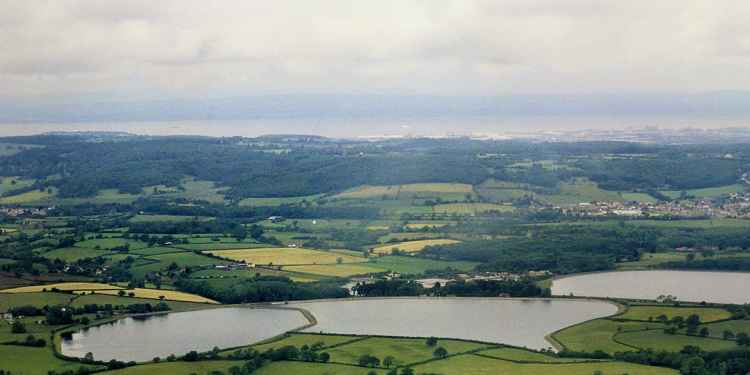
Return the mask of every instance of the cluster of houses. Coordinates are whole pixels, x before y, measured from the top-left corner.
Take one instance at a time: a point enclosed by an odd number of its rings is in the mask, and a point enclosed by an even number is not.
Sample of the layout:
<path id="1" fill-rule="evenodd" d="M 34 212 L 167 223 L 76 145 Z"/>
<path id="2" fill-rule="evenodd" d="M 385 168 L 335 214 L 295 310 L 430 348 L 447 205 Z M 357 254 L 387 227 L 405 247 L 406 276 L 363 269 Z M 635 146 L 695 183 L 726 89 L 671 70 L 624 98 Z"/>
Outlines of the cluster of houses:
<path id="1" fill-rule="evenodd" d="M 0 207 L 0 214 L 9 217 L 26 217 L 43 216 L 47 216 L 48 212 L 54 209 L 54 207 L 31 208 L 15 207 Z"/>
<path id="2" fill-rule="evenodd" d="M 568 206 L 558 206 L 553 208 L 560 210 L 563 215 L 581 217 L 606 217 L 610 216 L 637 218 L 655 218 L 664 217 L 689 219 L 702 218 L 750 218 L 750 196 L 742 195 L 744 200 L 733 200 L 729 199 L 727 204 L 724 199 L 714 199 L 706 198 L 681 200 L 675 201 L 643 202 L 631 201 L 627 202 L 609 201 L 597 201 Z"/>

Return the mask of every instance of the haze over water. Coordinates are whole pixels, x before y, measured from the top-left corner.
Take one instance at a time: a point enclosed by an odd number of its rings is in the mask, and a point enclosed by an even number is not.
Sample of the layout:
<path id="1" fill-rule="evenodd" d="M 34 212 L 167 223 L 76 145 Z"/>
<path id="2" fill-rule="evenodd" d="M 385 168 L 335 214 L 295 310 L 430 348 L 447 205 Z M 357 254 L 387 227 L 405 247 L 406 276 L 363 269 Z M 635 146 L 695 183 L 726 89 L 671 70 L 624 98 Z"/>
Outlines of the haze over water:
<path id="1" fill-rule="evenodd" d="M 750 127 L 750 119 L 740 116 L 712 117 L 690 116 L 520 116 L 506 117 L 376 118 L 302 118 L 201 121 L 93 122 L 73 123 L 12 123 L 0 124 L 0 136 L 32 135 L 50 132 L 75 132 L 88 131 L 125 132 L 143 135 L 245 136 L 250 137 L 271 134 L 304 134 L 346 138 L 357 137 L 401 136 L 501 135 L 511 133 L 523 133 L 592 130 L 621 130 L 654 127 L 674 129 L 685 128 L 700 128 L 711 129 L 735 127 Z"/>

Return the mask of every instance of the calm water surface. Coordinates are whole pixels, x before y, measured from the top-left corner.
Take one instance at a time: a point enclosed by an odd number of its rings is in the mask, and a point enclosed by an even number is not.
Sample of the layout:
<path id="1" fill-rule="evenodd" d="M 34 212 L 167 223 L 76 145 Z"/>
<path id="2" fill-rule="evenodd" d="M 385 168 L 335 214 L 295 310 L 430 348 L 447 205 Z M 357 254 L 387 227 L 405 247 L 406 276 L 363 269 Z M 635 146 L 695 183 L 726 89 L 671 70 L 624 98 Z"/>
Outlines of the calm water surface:
<path id="1" fill-rule="evenodd" d="M 95 359 L 107 361 L 111 359 L 126 361 L 150 361 L 156 356 L 163 358 L 171 354 L 182 355 L 192 350 L 208 351 L 215 347 L 226 348 L 245 345 L 264 340 L 309 323 L 299 311 L 289 310 L 234 308 L 218 308 L 208 310 L 176 313 L 140 318 L 127 318 L 74 333 L 71 340 L 63 340 L 61 348 L 63 354 L 75 357 L 82 357 L 88 352 L 93 353 Z"/>
<path id="2" fill-rule="evenodd" d="M 617 307 L 610 303 L 594 301 L 491 299 L 461 298 L 442 299 L 420 298 L 416 299 L 385 299 L 301 302 L 290 305 L 308 310 L 317 318 L 318 324 L 306 331 L 349 334 L 363 334 L 424 337 L 431 336 L 468 339 L 510 344 L 538 349 L 550 347 L 544 336 L 559 329 L 590 319 L 616 314 Z"/>
<path id="3" fill-rule="evenodd" d="M 554 281 L 552 289 L 552 293 L 556 295 L 568 295 L 596 297 L 616 297 L 636 299 L 655 299 L 661 295 L 672 295 L 683 301 L 699 302 L 703 301 L 721 303 L 737 303 L 741 304 L 750 302 L 750 273 L 718 272 L 688 271 L 668 271 L 635 271 L 609 272 L 580 275 L 562 278 Z"/>

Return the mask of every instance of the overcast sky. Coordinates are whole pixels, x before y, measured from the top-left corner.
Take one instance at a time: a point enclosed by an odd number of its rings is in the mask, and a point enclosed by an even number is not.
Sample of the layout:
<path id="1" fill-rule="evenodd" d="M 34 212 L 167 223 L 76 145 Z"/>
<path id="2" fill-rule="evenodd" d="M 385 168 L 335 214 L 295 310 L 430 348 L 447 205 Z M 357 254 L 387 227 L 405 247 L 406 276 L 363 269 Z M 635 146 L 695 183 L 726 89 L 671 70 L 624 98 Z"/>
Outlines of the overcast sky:
<path id="1" fill-rule="evenodd" d="M 134 1 L 0 0 L 0 102 L 31 104 L 54 101 L 123 101 L 195 99 L 292 94 L 343 94 L 483 96 L 533 94 L 658 93 L 685 94 L 747 89 L 750 85 L 750 0 L 505 0 L 483 1 L 461 0 L 380 0 L 218 1 L 162 0 Z"/>

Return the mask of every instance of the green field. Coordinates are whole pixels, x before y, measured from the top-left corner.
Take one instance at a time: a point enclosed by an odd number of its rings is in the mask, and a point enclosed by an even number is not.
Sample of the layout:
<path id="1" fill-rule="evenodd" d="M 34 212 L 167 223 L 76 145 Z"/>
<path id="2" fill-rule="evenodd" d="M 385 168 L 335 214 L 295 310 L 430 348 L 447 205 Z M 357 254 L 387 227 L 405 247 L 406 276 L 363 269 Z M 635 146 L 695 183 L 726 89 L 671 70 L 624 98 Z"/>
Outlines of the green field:
<path id="1" fill-rule="evenodd" d="M 49 348 L 37 348 L 9 345 L 0 345 L 0 368 L 9 371 L 13 374 L 34 375 L 47 375 L 49 370 L 60 371 L 72 370 L 75 371 L 82 367 L 81 363 L 64 361 L 53 356 Z"/>
<path id="2" fill-rule="evenodd" d="M 414 253 L 422 251 L 425 247 L 430 246 L 445 245 L 458 243 L 460 241 L 449 239 L 431 239 L 427 240 L 422 240 L 402 242 L 379 246 L 373 248 L 372 252 L 376 254 L 391 254 L 393 250 L 397 249 L 402 252 L 407 253 Z"/>
<path id="3" fill-rule="evenodd" d="M 205 362 L 167 362 L 131 367 L 119 370 L 103 372 L 100 374 L 123 375 L 184 375 L 195 374 L 206 375 L 213 371 L 221 371 L 225 373 L 233 366 L 241 366 L 245 363 L 241 361 L 207 361 Z"/>
<path id="4" fill-rule="evenodd" d="M 316 195 L 289 197 L 256 198 L 247 198 L 240 201 L 239 204 L 241 206 L 277 206 L 285 204 L 295 204 L 303 202 L 312 202 L 319 198 L 323 196 L 321 193 Z"/>
<path id="5" fill-rule="evenodd" d="M 595 201 L 624 201 L 623 197 L 618 192 L 608 191 L 599 188 L 597 184 L 584 178 L 580 178 L 569 182 L 565 182 L 561 183 L 557 194 L 548 195 L 540 194 L 536 197 L 552 204 L 561 204 L 566 205 L 590 202 Z"/>
<path id="6" fill-rule="evenodd" d="M 439 340 L 437 346 L 433 347 L 427 346 L 424 339 L 405 339 L 372 337 L 361 341 L 357 341 L 349 344 L 326 350 L 331 356 L 331 362 L 353 364 L 357 364 L 357 359 L 363 354 L 376 355 L 380 358 L 390 356 L 394 358 L 394 363 L 400 366 L 423 361 L 433 358 L 432 354 L 436 347 L 440 346 L 446 349 L 449 354 L 457 354 L 488 347 L 488 345 L 472 343 L 464 341 L 450 340 Z"/>
<path id="7" fill-rule="evenodd" d="M 197 217 L 191 216 L 167 215 L 149 215 L 146 214 L 142 215 L 137 215 L 130 219 L 130 223 L 140 223 L 163 222 L 187 222 L 192 221 Z M 206 218 L 197 218 L 200 220 L 209 220 Z"/>
<path id="8" fill-rule="evenodd" d="M 468 271 L 473 269 L 480 263 L 464 261 L 445 261 L 420 258 L 409 256 L 385 256 L 381 257 L 371 257 L 367 264 L 370 266 L 392 271 L 393 272 L 407 274 L 420 274 L 428 270 L 443 270 L 449 267 L 455 269 L 462 271 Z"/>
<path id="9" fill-rule="evenodd" d="M 452 374 L 471 375 L 493 375 L 502 374 L 525 375 L 589 375 L 601 370 L 603 374 L 664 375 L 678 374 L 676 370 L 617 362 L 567 363 L 543 364 L 523 364 L 502 360 L 483 357 L 476 355 L 460 355 L 443 360 L 430 362 L 413 367 L 416 373 Z"/>
<path id="10" fill-rule="evenodd" d="M 12 307 L 18 306 L 29 305 L 41 308 L 47 305 L 58 305 L 68 303 L 74 296 L 69 294 L 46 292 L 39 292 L 37 293 L 4 293 L 0 294 L 0 312 L 6 311 Z"/>
<path id="11" fill-rule="evenodd" d="M 287 271 L 334 277 L 347 277 L 357 275 L 363 275 L 371 273 L 379 273 L 385 271 L 382 269 L 373 267 L 366 264 L 344 264 L 322 265 L 285 266 L 284 265 L 283 270 Z"/>
<path id="12" fill-rule="evenodd" d="M 87 258 L 93 258 L 110 254 L 112 252 L 105 250 L 95 250 L 91 248 L 71 247 L 61 248 L 43 253 L 42 256 L 48 259 L 60 259 L 69 262 L 74 262 L 80 259 Z"/>
<path id="13" fill-rule="evenodd" d="M 568 358 L 563 358 L 536 352 L 509 347 L 501 347 L 493 349 L 483 350 L 478 354 L 499 359 L 518 362 L 554 363 L 566 363 L 586 361 L 586 359 Z"/>
<path id="14" fill-rule="evenodd" d="M 35 181 L 28 179 L 21 179 L 14 177 L 0 177 L 0 194 L 3 194 L 7 192 L 19 189 L 28 187 L 33 185 Z"/>
<path id="15" fill-rule="evenodd" d="M 293 334 L 287 334 L 279 340 L 275 340 L 271 342 L 254 345 L 251 347 L 260 352 L 261 352 L 274 348 L 279 348 L 290 345 L 292 346 L 301 347 L 305 345 L 311 346 L 315 344 L 322 344 L 323 348 L 327 348 L 332 346 L 362 339 L 357 337 L 347 336 L 328 335 L 306 334 L 295 333 Z M 222 354 L 229 354 L 235 350 L 231 350 L 229 351 L 222 352 Z"/>
<path id="16" fill-rule="evenodd" d="M 51 193 L 46 190 L 34 190 L 31 191 L 15 195 L 0 198 L 0 204 L 20 204 L 41 203 L 50 201 L 55 195 L 54 189 Z"/>
<path id="17" fill-rule="evenodd" d="M 711 323 L 703 325 L 709 330 L 709 337 L 722 338 L 724 331 L 730 331 L 735 334 L 743 332 L 750 334 L 750 320 L 730 320 L 726 321 Z"/>
<path id="18" fill-rule="evenodd" d="M 634 348 L 619 343 L 614 340 L 614 336 L 619 333 L 634 330 L 643 330 L 649 328 L 658 328 L 663 326 L 660 324 L 652 323 L 630 322 L 617 322 L 606 319 L 598 319 L 567 328 L 557 332 L 552 335 L 555 340 L 570 350 L 575 351 L 593 352 L 597 350 L 601 350 L 610 353 L 634 350 Z"/>
<path id="19" fill-rule="evenodd" d="M 732 341 L 722 340 L 714 338 L 707 338 L 677 334 L 673 335 L 664 333 L 663 330 L 652 330 L 643 332 L 627 332 L 619 334 L 615 337 L 618 341 L 631 346 L 646 349 L 650 349 L 672 351 L 679 351 L 686 346 L 695 346 L 707 351 L 717 351 L 737 348 L 736 343 Z"/>
<path id="20" fill-rule="evenodd" d="M 140 241 L 132 240 L 122 238 L 112 237 L 108 237 L 110 238 L 93 239 L 82 241 L 75 244 L 76 247 L 91 248 L 107 249 L 111 249 L 117 247 L 128 245 L 130 250 L 134 250 L 148 246 L 146 243 Z"/>
<path id="21" fill-rule="evenodd" d="M 434 206 L 433 210 L 435 213 L 451 215 L 455 214 L 460 215 L 477 215 L 490 212 L 498 212 L 505 213 L 514 211 L 513 206 L 488 203 L 449 203 L 447 204 L 439 204 Z"/>
<path id="22" fill-rule="evenodd" d="M 696 314 L 701 317 L 701 322 L 705 323 L 720 320 L 728 319 L 733 316 L 729 311 L 719 308 L 703 308 L 681 307 L 659 306 L 631 306 L 626 313 L 617 317 L 619 319 L 639 320 L 643 321 L 654 320 L 660 315 L 664 315 L 669 319 L 678 316 L 685 318 L 692 314 Z"/>
<path id="23" fill-rule="evenodd" d="M 684 191 L 687 195 L 699 198 L 712 198 L 733 193 L 737 193 L 745 191 L 745 185 L 738 184 L 737 184 L 723 186 L 697 189 L 689 189 Z M 665 190 L 659 192 L 673 199 L 679 199 L 683 191 L 679 190 Z"/>
<path id="24" fill-rule="evenodd" d="M 643 203 L 654 203 L 658 201 L 655 197 L 645 193 L 631 192 L 621 192 L 621 196 L 623 200 L 628 201 L 635 201 Z"/>
<path id="25" fill-rule="evenodd" d="M 150 256 L 146 259 L 156 262 L 134 267 L 130 271 L 135 275 L 144 275 L 150 272 L 154 272 L 164 270 L 168 268 L 173 263 L 177 264 L 180 267 L 192 267 L 214 265 L 228 264 L 229 262 L 208 257 L 190 252 L 181 252 L 177 253 L 170 253 Z"/>

